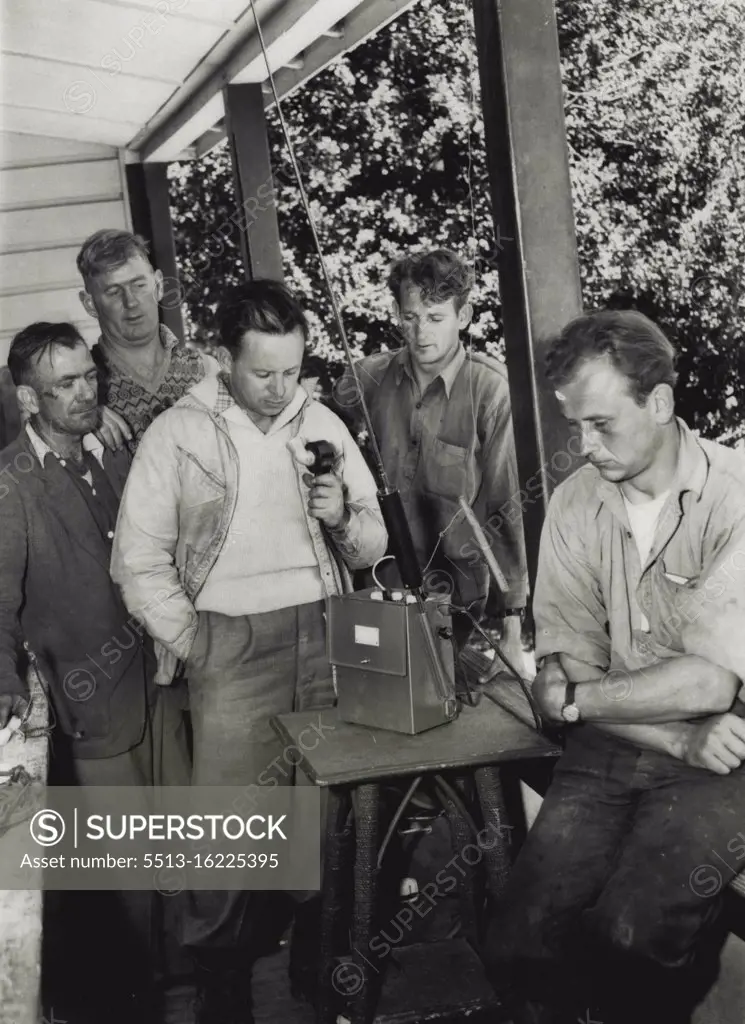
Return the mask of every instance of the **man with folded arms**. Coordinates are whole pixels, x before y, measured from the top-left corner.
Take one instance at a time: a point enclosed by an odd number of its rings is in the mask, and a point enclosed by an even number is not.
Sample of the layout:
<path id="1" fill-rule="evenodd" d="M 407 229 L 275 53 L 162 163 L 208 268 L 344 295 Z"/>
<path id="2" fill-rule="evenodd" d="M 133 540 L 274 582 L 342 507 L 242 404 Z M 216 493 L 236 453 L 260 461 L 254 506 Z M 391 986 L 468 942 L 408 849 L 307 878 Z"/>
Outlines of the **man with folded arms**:
<path id="1" fill-rule="evenodd" d="M 510 979 L 531 1003 L 515 1021 L 556 1022 L 597 1019 L 607 1024 L 685 1024 L 717 971 L 723 891 L 745 861 L 740 835 L 745 819 L 745 705 L 738 697 L 745 674 L 745 467 L 741 454 L 697 437 L 674 412 L 674 349 L 658 327 L 636 311 L 605 311 L 584 315 L 568 325 L 548 352 L 548 372 L 566 417 L 581 438 L 586 464 L 557 488 L 551 500 L 542 537 L 535 599 L 536 655 L 542 667 L 532 690 L 549 722 L 566 724 L 566 745 L 545 800 L 517 860 L 487 943 L 488 958 L 499 980 Z"/>

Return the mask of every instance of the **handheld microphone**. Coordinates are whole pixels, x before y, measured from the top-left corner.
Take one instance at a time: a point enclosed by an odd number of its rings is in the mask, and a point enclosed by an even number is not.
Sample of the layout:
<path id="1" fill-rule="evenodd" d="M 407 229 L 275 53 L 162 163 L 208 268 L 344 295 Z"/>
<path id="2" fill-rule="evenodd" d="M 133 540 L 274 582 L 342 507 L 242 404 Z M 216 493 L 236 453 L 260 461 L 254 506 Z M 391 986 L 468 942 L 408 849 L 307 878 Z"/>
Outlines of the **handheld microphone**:
<path id="1" fill-rule="evenodd" d="M 337 458 L 337 454 L 334 446 L 329 442 L 324 440 L 305 442 L 305 449 L 313 455 L 314 461 L 307 467 L 312 474 L 316 476 L 332 472 Z"/>

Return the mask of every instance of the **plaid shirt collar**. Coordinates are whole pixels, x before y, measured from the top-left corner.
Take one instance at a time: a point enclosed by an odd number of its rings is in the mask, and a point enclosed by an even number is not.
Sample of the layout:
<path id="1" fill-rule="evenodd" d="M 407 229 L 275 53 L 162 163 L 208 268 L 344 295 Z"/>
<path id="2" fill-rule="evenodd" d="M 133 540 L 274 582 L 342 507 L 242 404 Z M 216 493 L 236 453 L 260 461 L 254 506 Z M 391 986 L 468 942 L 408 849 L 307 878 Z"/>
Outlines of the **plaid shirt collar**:
<path id="1" fill-rule="evenodd" d="M 222 415 L 233 407 L 240 407 L 232 395 L 228 375 L 222 372 L 217 375 L 217 393 L 211 410 L 218 415 Z M 310 398 L 304 384 L 300 382 L 296 393 L 291 402 L 285 407 L 277 418 L 276 422 L 287 421 L 295 416 Z"/>
<path id="2" fill-rule="evenodd" d="M 222 414 L 236 404 L 229 387 L 227 375 L 222 372 L 217 375 L 217 395 L 213 407 L 213 411 L 217 414 Z"/>

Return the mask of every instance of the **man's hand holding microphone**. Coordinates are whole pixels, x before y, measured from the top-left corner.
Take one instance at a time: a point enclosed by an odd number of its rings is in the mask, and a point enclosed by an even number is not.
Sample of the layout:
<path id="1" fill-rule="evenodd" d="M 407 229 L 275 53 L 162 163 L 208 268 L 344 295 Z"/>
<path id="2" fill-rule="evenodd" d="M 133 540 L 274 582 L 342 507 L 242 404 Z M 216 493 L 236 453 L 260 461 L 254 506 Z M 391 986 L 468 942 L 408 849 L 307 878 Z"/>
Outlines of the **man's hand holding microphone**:
<path id="1" fill-rule="evenodd" d="M 309 514 L 326 525 L 330 530 L 337 530 L 343 527 L 349 519 L 349 513 L 346 507 L 343 483 L 332 469 L 338 457 L 329 442 L 307 442 L 302 438 L 298 437 L 289 442 L 288 446 L 295 460 L 312 471 L 303 475 L 303 481 L 309 489 Z"/>

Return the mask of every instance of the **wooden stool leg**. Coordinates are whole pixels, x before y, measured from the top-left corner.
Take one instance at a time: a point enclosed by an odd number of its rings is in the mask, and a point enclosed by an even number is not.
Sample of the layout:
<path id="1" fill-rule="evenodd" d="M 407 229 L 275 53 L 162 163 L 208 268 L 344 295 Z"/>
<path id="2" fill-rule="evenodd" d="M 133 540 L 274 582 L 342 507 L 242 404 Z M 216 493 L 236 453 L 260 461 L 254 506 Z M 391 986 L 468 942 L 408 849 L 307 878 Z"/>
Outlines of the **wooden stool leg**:
<path id="1" fill-rule="evenodd" d="M 378 784 L 364 784 L 357 788 L 355 796 L 355 810 L 356 850 L 354 874 L 354 903 L 352 965 L 355 983 L 360 985 L 353 1002 L 352 1024 L 372 1024 L 380 989 L 381 978 L 379 973 L 373 969 L 368 958 L 370 942 L 373 937 L 376 920 L 378 879 L 377 859 L 379 844 L 380 810 L 380 793 Z"/>
<path id="2" fill-rule="evenodd" d="M 349 790 L 331 787 L 328 794 L 325 858 L 322 883 L 322 900 L 320 946 L 320 976 L 316 1016 L 317 1024 L 335 1024 L 337 1012 L 333 973 L 335 956 L 339 953 L 338 941 L 339 921 L 344 909 L 345 856 L 349 847 L 350 831 L 346 824 L 350 805 Z"/>
<path id="3" fill-rule="evenodd" d="M 510 832 L 500 770 L 497 766 L 487 766 L 475 770 L 475 778 L 485 826 L 489 831 L 483 841 L 484 861 L 486 866 L 489 890 L 494 899 L 500 897 L 504 891 L 512 862 L 510 847 Z"/>

